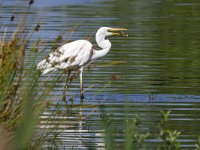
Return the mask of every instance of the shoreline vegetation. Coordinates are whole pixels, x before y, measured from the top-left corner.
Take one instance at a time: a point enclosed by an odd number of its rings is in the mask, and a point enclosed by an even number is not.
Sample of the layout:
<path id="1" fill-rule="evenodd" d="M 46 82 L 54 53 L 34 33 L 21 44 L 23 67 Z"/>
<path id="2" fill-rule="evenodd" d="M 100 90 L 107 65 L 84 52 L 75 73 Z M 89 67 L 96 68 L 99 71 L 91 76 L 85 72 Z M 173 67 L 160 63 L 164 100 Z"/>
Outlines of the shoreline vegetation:
<path id="1" fill-rule="evenodd" d="M 39 74 L 35 69 L 34 59 L 32 64 L 27 68 L 24 67 L 24 61 L 26 54 L 26 50 L 29 45 L 34 49 L 38 49 L 40 43 L 36 41 L 36 43 L 31 43 L 31 38 L 33 33 L 39 31 L 40 27 L 37 23 L 34 28 L 29 32 L 26 31 L 27 25 L 27 20 L 29 16 L 28 12 L 34 1 L 29 1 L 29 6 L 26 13 L 22 16 L 19 22 L 18 26 L 11 36 L 7 34 L 7 27 L 4 28 L 3 35 L 0 39 L 0 104 L 0 129 L 1 133 L 0 138 L 1 141 L 0 146 L 3 149 L 14 149 L 18 150 L 25 149 L 35 149 L 35 147 L 39 148 L 42 145 L 38 145 L 34 136 L 33 135 L 36 126 L 39 122 L 39 118 L 42 113 L 45 109 L 49 103 L 43 99 L 46 97 L 53 87 L 49 87 L 42 94 L 38 94 L 37 88 L 38 84 Z M 12 15 L 9 21 L 14 21 L 15 17 L 16 16 Z M 35 53 L 35 57 L 38 55 Z"/>
<path id="2" fill-rule="evenodd" d="M 11 37 L 7 37 L 7 27 L 0 38 L 0 113 L 0 145 L 1 149 L 11 150 L 12 149 L 18 150 L 27 149 L 42 149 L 46 144 L 48 149 L 59 149 L 60 145 L 62 148 L 62 142 L 55 138 L 63 131 L 55 132 L 61 122 L 57 122 L 57 125 L 52 125 L 52 128 L 47 126 L 42 129 L 41 127 L 41 116 L 51 104 L 48 100 L 48 95 L 53 89 L 54 85 L 58 79 L 54 80 L 51 85 L 46 85 L 46 90 L 42 93 L 37 90 L 40 74 L 35 69 L 34 60 L 32 64 L 28 69 L 24 67 L 24 59 L 26 55 L 26 48 L 31 45 L 31 49 L 36 51 L 34 59 L 37 55 L 37 49 L 39 49 L 41 43 L 39 38 L 35 43 L 31 43 L 30 39 L 32 34 L 40 30 L 40 24 L 36 24 L 32 31 L 28 33 L 26 31 L 26 21 L 29 16 L 28 12 L 22 17 L 16 30 Z M 122 148 L 127 150 L 134 149 L 141 149 L 145 140 L 147 140 L 153 134 L 149 132 L 143 133 L 140 132 L 140 125 L 141 123 L 139 115 L 135 114 L 132 118 L 128 117 L 128 112 L 125 112 L 122 129 L 120 130 L 115 128 L 115 120 L 113 119 L 113 115 L 106 112 L 102 106 L 97 106 L 100 111 L 99 119 L 100 121 L 99 126 L 105 135 L 104 138 L 105 147 L 104 148 L 109 150 Z M 176 141 L 181 134 L 181 132 L 168 128 L 170 111 L 161 111 L 161 118 L 156 127 L 157 132 L 156 137 L 160 141 L 158 145 L 159 150 L 177 150 L 181 148 L 180 143 Z M 63 107 L 58 104 L 53 112 L 54 116 L 46 118 L 46 122 L 51 126 L 51 118 L 62 115 L 66 117 L 72 115 L 67 110 L 63 112 L 58 108 Z M 115 140 L 118 134 L 123 135 L 125 144 L 119 145 Z M 77 106 L 77 114 L 80 113 L 85 106 Z M 197 138 L 196 150 L 200 149 L 200 138 Z M 77 119 L 77 122 L 84 120 L 84 116 L 80 115 Z M 30 0 L 28 10 L 34 4 L 34 0 Z M 55 45 L 61 41 L 59 36 L 55 40 Z M 13 22 L 15 18 L 13 14 L 9 20 Z M 71 108 L 76 108 L 72 103 Z M 91 147 L 95 149 L 95 146 Z"/>

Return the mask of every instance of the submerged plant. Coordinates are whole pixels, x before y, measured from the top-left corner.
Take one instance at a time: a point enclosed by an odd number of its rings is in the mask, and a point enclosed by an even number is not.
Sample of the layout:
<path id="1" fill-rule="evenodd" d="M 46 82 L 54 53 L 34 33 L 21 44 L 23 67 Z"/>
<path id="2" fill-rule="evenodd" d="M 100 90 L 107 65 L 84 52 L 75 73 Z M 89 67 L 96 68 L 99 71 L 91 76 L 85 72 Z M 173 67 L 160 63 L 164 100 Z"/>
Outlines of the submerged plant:
<path id="1" fill-rule="evenodd" d="M 116 128 L 115 124 L 120 122 L 116 122 L 113 118 L 114 114 L 108 114 L 104 111 L 102 111 L 100 115 L 100 118 L 103 124 L 103 128 L 105 132 L 105 139 L 106 149 L 110 150 L 113 149 L 121 149 L 122 147 L 127 150 L 130 150 L 134 148 L 142 147 L 142 144 L 144 141 L 150 134 L 149 132 L 143 133 L 142 133 L 139 131 L 141 123 L 140 119 L 138 115 L 134 115 L 136 116 L 132 118 L 128 118 L 128 114 L 126 112 L 125 114 L 125 118 L 121 121 L 124 121 L 124 126 L 122 126 L 123 129 L 121 130 Z M 117 139 L 118 135 L 118 134 L 123 135 L 124 139 L 123 146 L 116 144 L 115 140 Z"/>
<path id="2" fill-rule="evenodd" d="M 142 144 L 144 141 L 150 134 L 149 132 L 144 133 L 140 133 L 139 130 L 139 126 L 141 123 L 139 116 L 136 113 L 135 118 L 131 119 L 126 119 L 125 125 L 126 127 L 124 131 L 125 135 L 125 148 L 126 150 L 130 150 L 135 146 L 133 146 L 134 144 L 132 143 L 136 143 L 140 146 L 142 146 Z"/>
<path id="3" fill-rule="evenodd" d="M 195 145 L 195 150 L 200 150 L 200 136 L 198 136 L 197 143 Z"/>
<path id="4" fill-rule="evenodd" d="M 114 129 L 112 127 L 113 120 L 111 118 L 112 115 L 108 114 L 102 112 L 100 116 L 101 119 L 103 124 L 103 127 L 105 131 L 105 137 L 106 149 L 110 150 L 114 149 Z"/>
<path id="5" fill-rule="evenodd" d="M 169 129 L 167 126 L 169 115 L 171 111 L 170 110 L 168 111 L 161 111 L 162 117 L 162 119 L 161 119 L 159 124 L 158 124 L 160 132 L 159 135 L 162 140 L 162 142 L 158 148 L 160 150 L 176 150 L 180 149 L 180 143 L 176 141 L 178 136 L 182 133 L 181 132 L 174 130 Z"/>

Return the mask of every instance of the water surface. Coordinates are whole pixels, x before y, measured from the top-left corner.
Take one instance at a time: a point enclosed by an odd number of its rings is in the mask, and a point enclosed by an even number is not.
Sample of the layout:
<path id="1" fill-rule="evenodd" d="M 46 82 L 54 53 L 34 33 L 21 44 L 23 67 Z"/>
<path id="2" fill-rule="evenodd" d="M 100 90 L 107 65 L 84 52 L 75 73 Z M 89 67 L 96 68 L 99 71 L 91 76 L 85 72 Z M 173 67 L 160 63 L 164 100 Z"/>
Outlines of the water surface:
<path id="1" fill-rule="evenodd" d="M 29 10 L 30 18 L 28 21 L 28 29 L 33 28 L 35 24 L 39 23 L 41 27 L 39 32 L 34 33 L 32 40 L 40 38 L 46 41 L 47 45 L 44 50 L 40 51 L 39 56 L 35 63 L 36 64 L 50 52 L 53 41 L 57 36 L 62 35 L 63 39 L 61 43 L 65 43 L 67 40 L 88 39 L 95 45 L 94 34 L 99 27 L 103 26 L 128 28 L 129 38 L 119 37 L 113 37 L 110 39 L 112 43 L 112 48 L 109 54 L 104 58 L 96 62 L 94 67 L 84 72 L 84 86 L 86 90 L 85 95 L 86 99 L 83 103 L 88 107 L 80 109 L 79 105 L 79 81 L 78 77 L 72 82 L 68 92 L 67 100 L 73 98 L 73 106 L 71 118 L 68 118 L 64 115 L 54 113 L 54 105 L 44 114 L 43 118 L 51 116 L 55 116 L 50 123 L 43 122 L 44 128 L 61 120 L 63 123 L 59 129 L 57 138 L 61 140 L 60 148 L 70 148 L 74 147 L 85 148 L 91 147 L 96 148 L 103 148 L 105 145 L 103 139 L 103 129 L 99 126 L 101 109 L 98 108 L 101 104 L 108 114 L 112 114 L 113 120 L 120 123 L 115 125 L 117 129 L 121 130 L 123 124 L 126 108 L 123 106 L 128 103 L 130 109 L 129 115 L 139 114 L 142 121 L 141 128 L 142 132 L 151 132 L 152 136 L 145 141 L 143 148 L 156 149 L 160 139 L 156 138 L 155 126 L 160 118 L 160 110 L 172 110 L 170 117 L 170 127 L 175 130 L 181 131 L 181 135 L 178 139 L 183 149 L 194 149 L 194 145 L 200 132 L 199 125 L 200 121 L 199 106 L 200 99 L 199 95 L 200 85 L 200 58 L 199 48 L 200 30 L 199 26 L 200 22 L 200 2 L 196 1 L 170 1 L 126 0 L 122 1 L 118 0 L 79 0 L 73 1 L 67 0 L 50 0 L 46 1 L 36 0 Z M 5 0 L 0 2 L 1 6 L 0 14 L 1 32 L 7 27 L 8 33 L 15 29 L 20 19 L 21 15 L 27 12 L 28 4 L 21 0 Z M 60 109 L 67 112 L 65 104 L 61 101 L 62 97 L 63 88 L 66 78 L 63 78 L 56 83 L 54 90 L 49 96 L 54 104 L 60 103 Z M 53 72 L 46 76 L 41 76 L 40 83 L 50 83 L 51 79 L 61 75 L 62 71 Z M 26 67 L 30 64 L 33 56 L 31 52 L 27 52 Z M 116 140 L 121 148 L 123 142 L 123 137 L 119 136 Z M 15 21 L 10 21 L 11 15 L 15 15 Z M 78 119 L 83 116 L 84 119 Z M 67 105 L 71 105 L 70 101 Z"/>

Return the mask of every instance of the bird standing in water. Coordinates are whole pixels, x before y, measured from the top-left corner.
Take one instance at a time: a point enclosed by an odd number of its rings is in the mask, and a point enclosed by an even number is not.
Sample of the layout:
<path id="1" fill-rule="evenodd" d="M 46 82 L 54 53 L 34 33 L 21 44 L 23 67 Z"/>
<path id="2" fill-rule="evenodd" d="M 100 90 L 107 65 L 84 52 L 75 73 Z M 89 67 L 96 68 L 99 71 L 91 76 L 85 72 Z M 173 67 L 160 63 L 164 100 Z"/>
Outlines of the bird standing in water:
<path id="1" fill-rule="evenodd" d="M 66 84 L 68 84 L 69 77 L 72 70 L 79 70 L 80 74 L 80 98 L 82 102 L 84 98 L 83 89 L 83 80 L 82 76 L 84 68 L 89 64 L 95 60 L 105 56 L 110 50 L 111 48 L 111 42 L 107 39 L 105 39 L 106 37 L 111 36 L 129 36 L 122 31 L 124 31 L 128 30 L 124 28 L 116 28 L 102 27 L 100 28 L 99 28 L 96 34 L 96 41 L 101 50 L 95 50 L 90 42 L 86 40 L 77 40 L 63 45 L 58 48 L 53 52 L 52 52 L 43 60 L 37 65 L 37 70 L 40 70 L 42 74 L 45 74 L 51 71 L 54 71 L 62 69 L 64 70 L 68 69 L 68 75 L 67 79 Z M 65 88 L 67 88 L 67 85 L 66 86 Z"/>

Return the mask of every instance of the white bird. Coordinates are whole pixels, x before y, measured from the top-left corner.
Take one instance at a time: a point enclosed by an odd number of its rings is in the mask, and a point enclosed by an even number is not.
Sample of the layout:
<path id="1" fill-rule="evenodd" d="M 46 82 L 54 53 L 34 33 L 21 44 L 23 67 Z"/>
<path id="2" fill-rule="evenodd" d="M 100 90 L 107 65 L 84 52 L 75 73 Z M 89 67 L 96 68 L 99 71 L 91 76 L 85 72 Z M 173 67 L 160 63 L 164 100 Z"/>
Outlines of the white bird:
<path id="1" fill-rule="evenodd" d="M 89 64 L 95 60 L 100 58 L 104 56 L 110 51 L 111 47 L 111 43 L 108 39 L 104 39 L 108 36 L 116 35 L 129 36 L 122 31 L 128 30 L 124 28 L 116 28 L 102 27 L 100 28 L 99 28 L 96 34 L 96 41 L 101 50 L 95 50 L 90 42 L 86 40 L 79 40 L 68 43 L 63 45 L 58 48 L 53 52 L 52 52 L 43 60 L 37 65 L 37 70 L 39 70 L 44 74 L 45 74 L 51 71 L 54 71 L 62 69 L 67 69 L 68 71 L 67 83 L 68 83 L 69 77 L 72 70 L 78 70 L 79 68 L 80 74 L 80 96 L 81 102 L 84 98 L 83 91 L 83 85 L 82 74 L 85 67 Z"/>

